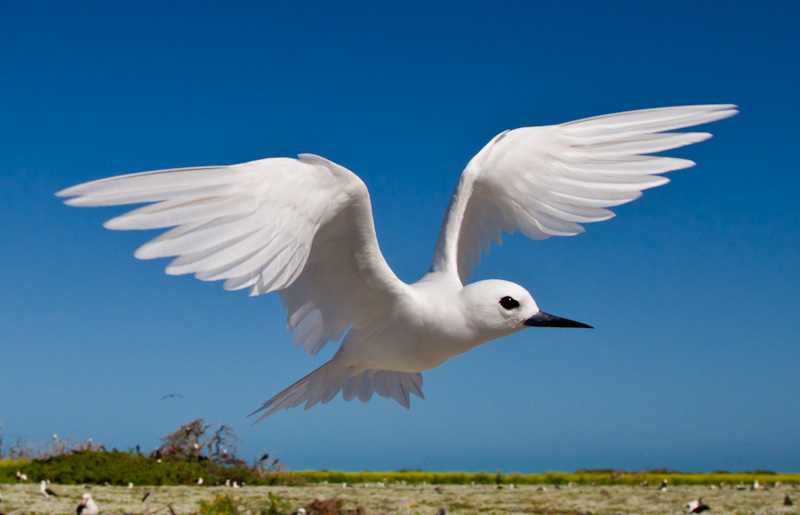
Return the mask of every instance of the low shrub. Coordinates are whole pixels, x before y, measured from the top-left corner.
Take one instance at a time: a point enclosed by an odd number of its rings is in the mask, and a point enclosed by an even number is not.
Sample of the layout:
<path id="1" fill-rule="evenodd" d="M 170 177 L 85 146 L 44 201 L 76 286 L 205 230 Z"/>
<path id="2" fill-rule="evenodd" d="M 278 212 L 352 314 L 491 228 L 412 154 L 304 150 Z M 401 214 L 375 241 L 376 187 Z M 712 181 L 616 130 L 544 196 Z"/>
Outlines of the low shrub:
<path id="1" fill-rule="evenodd" d="M 230 494 L 218 495 L 213 501 L 200 501 L 199 513 L 203 515 L 284 515 L 290 513 L 289 502 L 269 492 L 268 499 L 258 498 L 259 499 L 248 498 L 240 499 Z"/>
<path id="2" fill-rule="evenodd" d="M 179 461 L 159 460 L 130 452 L 85 450 L 66 455 L 57 456 L 41 460 L 37 459 L 25 462 L 14 462 L 8 465 L 0 464 L 0 480 L 7 482 L 17 482 L 16 471 L 18 470 L 27 475 L 29 480 L 35 482 L 46 479 L 62 484 L 107 484 L 123 486 L 131 482 L 137 485 L 194 485 L 199 477 L 203 477 L 205 485 L 224 484 L 226 480 L 242 483 L 262 485 L 302 484 L 305 480 L 284 471 L 259 471 L 246 467 L 224 466 L 209 460 L 189 462 Z"/>

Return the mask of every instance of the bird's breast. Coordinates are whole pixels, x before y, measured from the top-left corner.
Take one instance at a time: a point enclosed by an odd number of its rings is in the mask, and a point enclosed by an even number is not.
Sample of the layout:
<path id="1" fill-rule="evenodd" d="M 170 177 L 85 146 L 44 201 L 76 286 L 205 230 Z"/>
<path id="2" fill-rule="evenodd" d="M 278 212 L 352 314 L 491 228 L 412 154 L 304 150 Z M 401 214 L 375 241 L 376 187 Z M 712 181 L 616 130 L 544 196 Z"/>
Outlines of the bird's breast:
<path id="1" fill-rule="evenodd" d="M 390 314 L 387 318 L 372 326 L 351 330 L 342 346 L 342 358 L 348 358 L 359 362 L 357 366 L 367 369 L 390 370 L 409 372 L 420 372 L 434 368 L 451 358 L 468 351 L 482 343 L 476 336 L 458 313 L 451 310 L 417 305 L 419 306 L 401 306 Z"/>

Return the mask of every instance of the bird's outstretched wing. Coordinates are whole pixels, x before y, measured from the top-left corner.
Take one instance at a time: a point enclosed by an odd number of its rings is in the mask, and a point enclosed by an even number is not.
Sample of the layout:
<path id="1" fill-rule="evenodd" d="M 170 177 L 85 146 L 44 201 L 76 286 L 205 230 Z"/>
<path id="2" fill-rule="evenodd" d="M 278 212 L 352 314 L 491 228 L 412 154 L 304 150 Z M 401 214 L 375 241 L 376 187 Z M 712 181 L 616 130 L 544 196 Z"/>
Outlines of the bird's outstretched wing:
<path id="1" fill-rule="evenodd" d="M 134 255 L 141 259 L 177 256 L 165 269 L 168 274 L 193 274 L 202 281 L 225 280 L 224 288 L 231 290 L 247 288 L 252 296 L 278 290 L 288 313 L 287 331 L 295 330 L 294 344 L 315 355 L 330 339 L 339 340 L 350 325 L 356 325 L 366 317 L 377 316 L 391 304 L 391 296 L 405 286 L 394 274 L 384 260 L 377 243 L 368 191 L 363 182 L 346 168 L 314 155 L 302 154 L 299 159 L 272 158 L 228 166 L 161 170 L 108 178 L 71 187 L 56 193 L 73 206 L 105 206 L 143 203 L 147 205 L 110 220 L 103 225 L 110 229 L 156 229 L 174 227 L 139 248 Z"/>
<path id="2" fill-rule="evenodd" d="M 650 109 L 599 116 L 551 126 L 521 128 L 504 132 L 492 139 L 468 164 L 451 199 L 437 243 L 432 272 L 457 273 L 463 285 L 480 259 L 480 252 L 489 253 L 491 242 L 501 243 L 501 232 L 512 233 L 518 230 L 530 238 L 544 239 L 554 235 L 570 236 L 583 232 L 582 223 L 604 221 L 615 215 L 606 208 L 629 202 L 641 196 L 642 190 L 662 185 L 670 181 L 658 174 L 693 166 L 694 162 L 684 159 L 648 155 L 702 141 L 712 136 L 707 133 L 666 132 L 727 118 L 738 113 L 734 105 L 702 105 Z"/>

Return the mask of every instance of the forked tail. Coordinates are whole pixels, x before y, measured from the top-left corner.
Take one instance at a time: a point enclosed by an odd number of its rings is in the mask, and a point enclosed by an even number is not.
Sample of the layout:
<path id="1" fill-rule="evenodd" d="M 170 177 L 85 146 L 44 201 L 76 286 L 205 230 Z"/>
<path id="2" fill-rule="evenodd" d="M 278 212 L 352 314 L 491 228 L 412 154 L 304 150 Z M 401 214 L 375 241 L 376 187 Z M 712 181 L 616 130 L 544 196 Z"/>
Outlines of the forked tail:
<path id="1" fill-rule="evenodd" d="M 326 403 L 333 399 L 342 390 L 344 401 L 350 401 L 357 397 L 363 402 L 369 402 L 374 391 L 384 397 L 393 398 L 405 408 L 410 409 L 410 393 L 424 399 L 422 388 L 423 381 L 421 373 L 384 370 L 367 370 L 354 372 L 352 368 L 340 366 L 334 358 L 264 403 L 260 408 L 253 412 L 251 416 L 261 411 L 268 410 L 258 418 L 256 423 L 282 409 L 290 408 L 305 403 L 304 409 L 308 409 L 320 402 Z"/>

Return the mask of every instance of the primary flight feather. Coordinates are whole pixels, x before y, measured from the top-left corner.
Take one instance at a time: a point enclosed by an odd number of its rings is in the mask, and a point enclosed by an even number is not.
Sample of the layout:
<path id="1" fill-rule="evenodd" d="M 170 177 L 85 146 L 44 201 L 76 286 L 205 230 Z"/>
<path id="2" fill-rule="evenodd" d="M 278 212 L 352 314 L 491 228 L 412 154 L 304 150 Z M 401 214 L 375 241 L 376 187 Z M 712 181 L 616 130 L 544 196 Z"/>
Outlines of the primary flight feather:
<path id="1" fill-rule="evenodd" d="M 288 312 L 287 327 L 296 345 L 315 356 L 328 341 L 342 341 L 338 352 L 324 365 L 263 404 L 261 420 L 279 410 L 305 403 L 305 408 L 333 399 L 341 390 L 343 399 L 368 401 L 374 392 L 410 407 L 410 393 L 423 398 L 421 373 L 477 346 L 532 326 L 583 327 L 589 326 L 543 313 L 525 288 L 507 281 L 489 280 L 466 283 L 482 252 L 488 252 L 491 242 L 499 243 L 501 234 L 519 231 L 532 239 L 574 235 L 584 231 L 581 224 L 609 219 L 615 214 L 607 209 L 637 199 L 644 190 L 669 182 L 659 174 L 695 165 L 691 160 L 649 155 L 705 140 L 712 135 L 702 132 L 668 132 L 731 117 L 738 112 L 733 105 L 702 105 L 640 110 L 594 117 L 563 124 L 506 131 L 493 138 L 467 165 L 446 211 L 429 272 L 410 286 L 397 278 L 384 259 L 378 246 L 367 187 L 356 175 L 340 165 L 308 153 L 295 158 L 270 158 L 235 165 L 153 171 L 102 179 L 58 191 L 70 206 L 147 205 L 105 222 L 108 229 L 171 229 L 139 248 L 134 255 L 141 259 L 178 256 L 166 268 L 167 274 L 193 274 L 202 281 L 224 280 L 224 289 L 248 289 L 251 296 L 276 291 Z"/>

